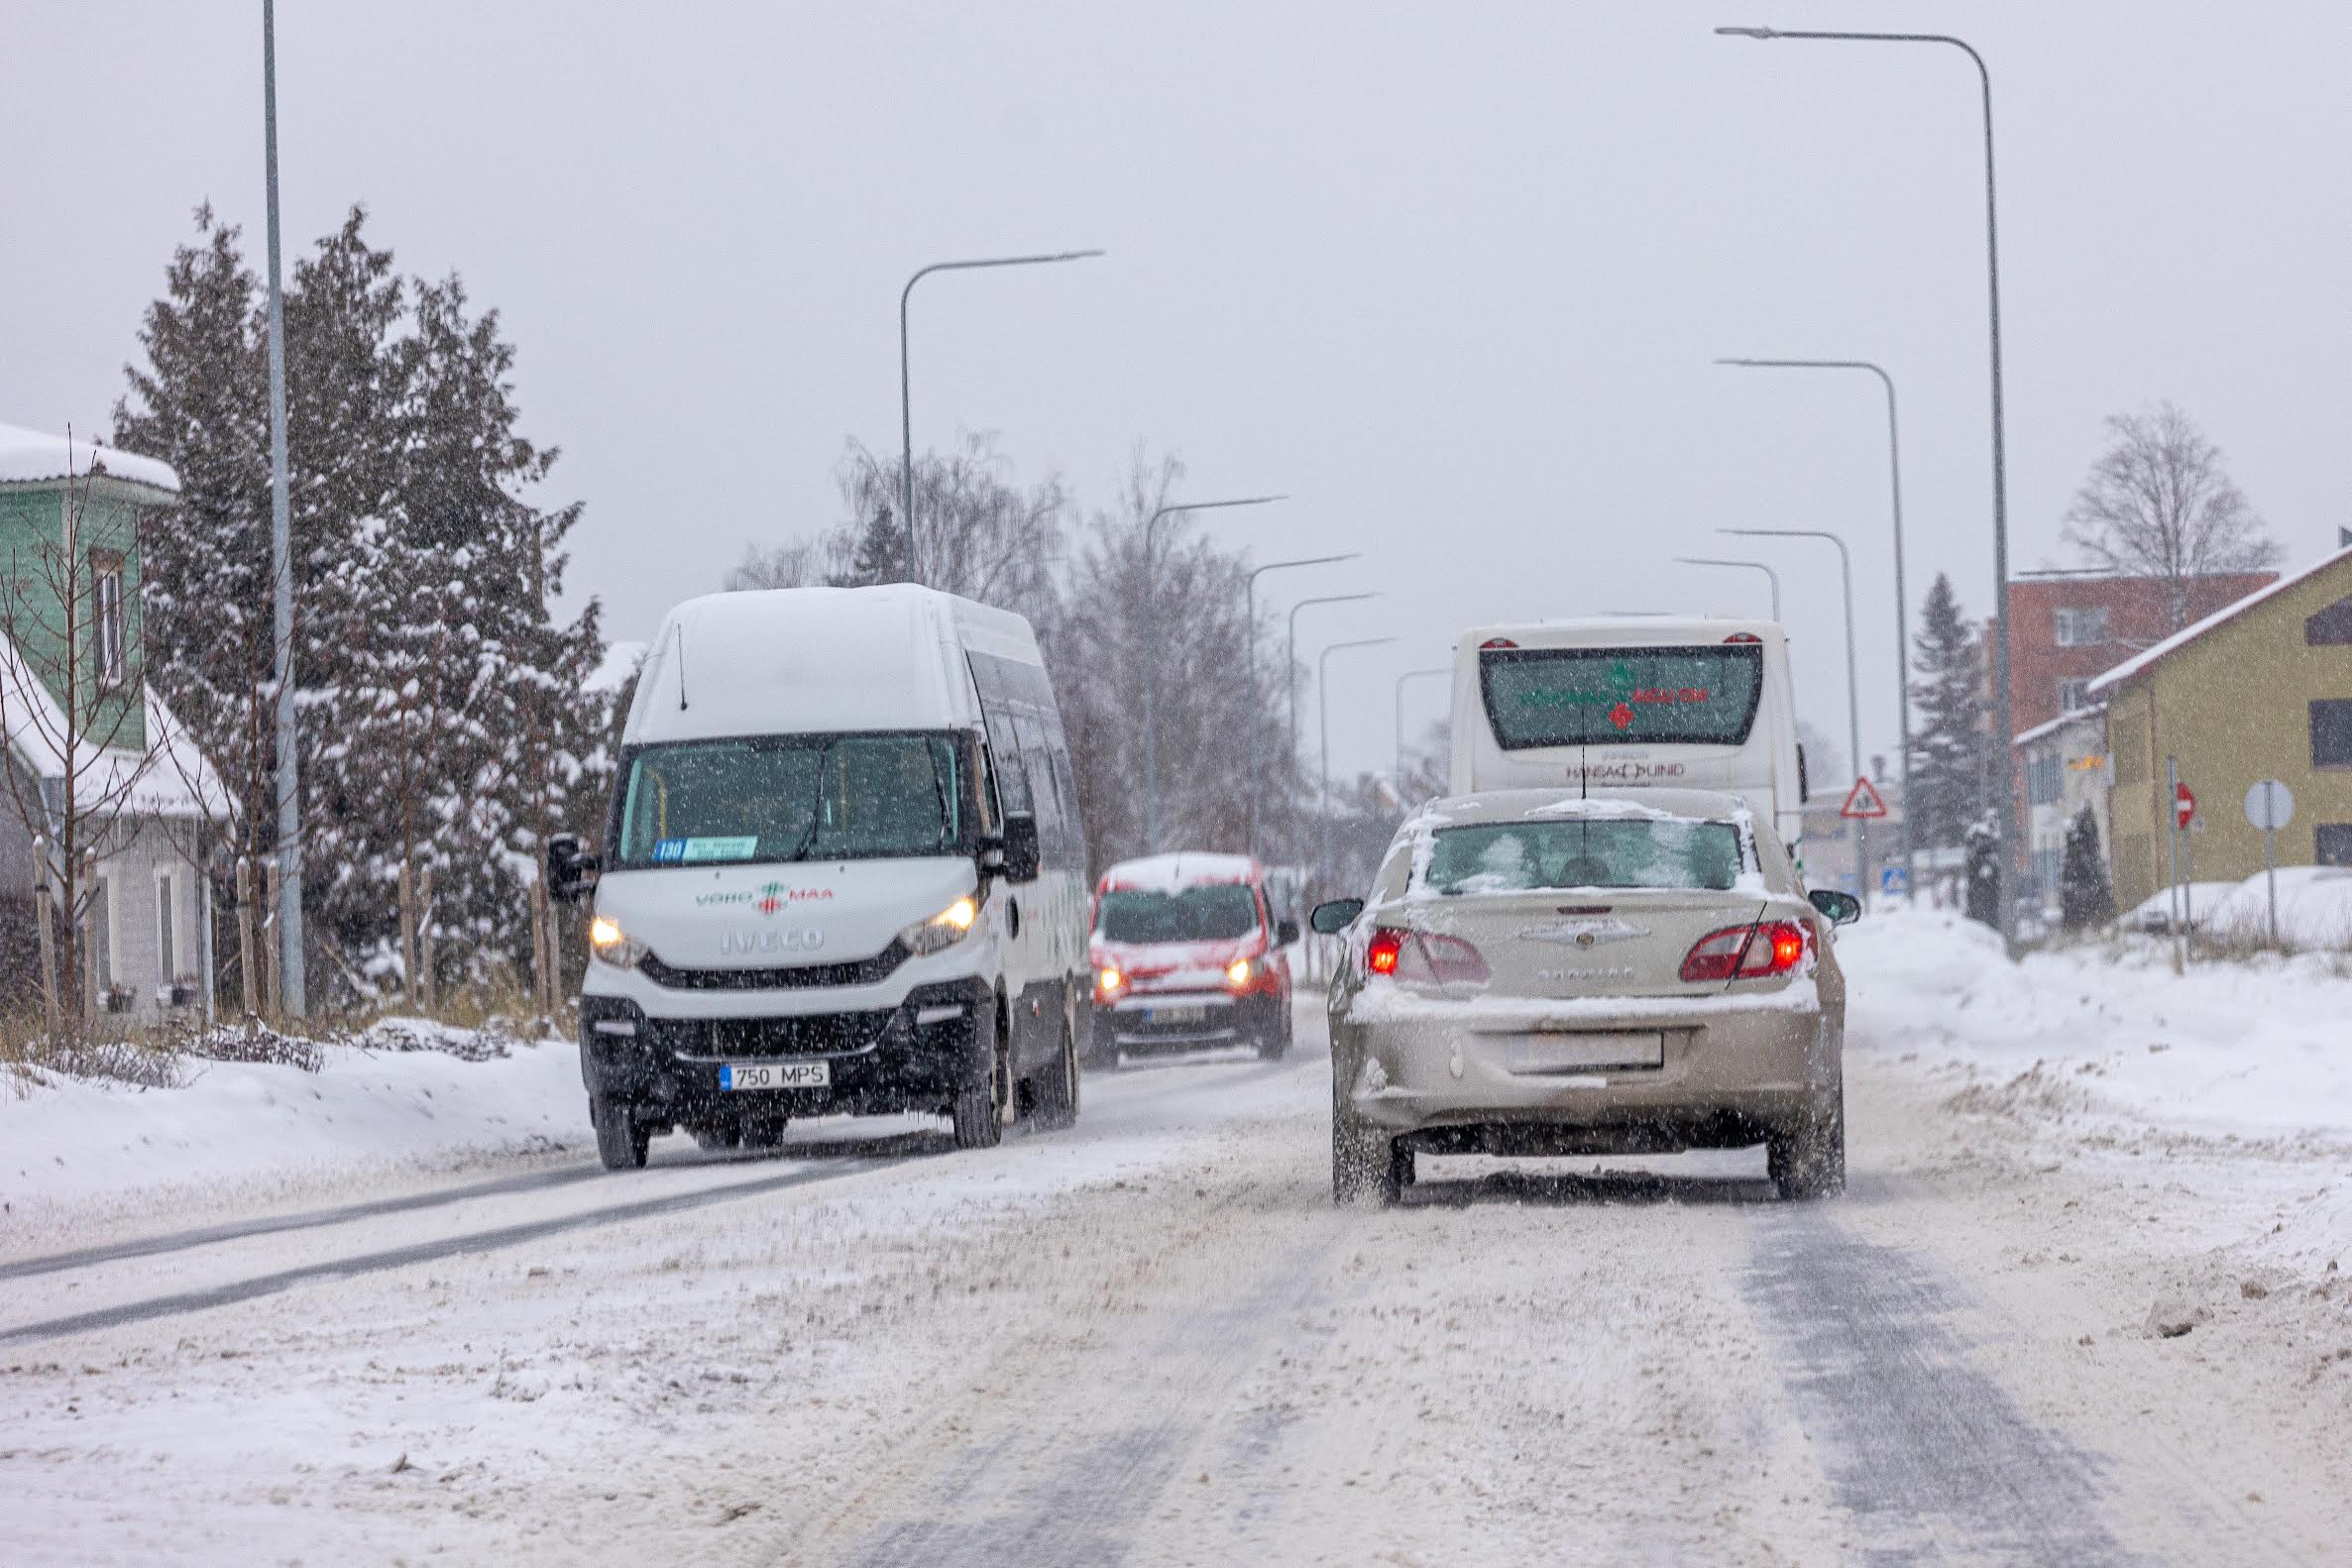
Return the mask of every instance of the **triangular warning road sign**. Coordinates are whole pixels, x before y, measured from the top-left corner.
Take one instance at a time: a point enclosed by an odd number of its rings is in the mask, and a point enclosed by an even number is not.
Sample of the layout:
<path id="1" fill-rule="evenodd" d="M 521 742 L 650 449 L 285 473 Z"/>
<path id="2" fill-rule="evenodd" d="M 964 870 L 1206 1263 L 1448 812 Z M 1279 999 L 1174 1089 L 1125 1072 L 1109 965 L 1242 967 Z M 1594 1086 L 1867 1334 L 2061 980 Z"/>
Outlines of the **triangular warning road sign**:
<path id="1" fill-rule="evenodd" d="M 1868 778 L 1864 776 L 1856 779 L 1841 810 L 1842 819 L 1874 819 L 1888 817 L 1888 811 L 1884 802 Z"/>

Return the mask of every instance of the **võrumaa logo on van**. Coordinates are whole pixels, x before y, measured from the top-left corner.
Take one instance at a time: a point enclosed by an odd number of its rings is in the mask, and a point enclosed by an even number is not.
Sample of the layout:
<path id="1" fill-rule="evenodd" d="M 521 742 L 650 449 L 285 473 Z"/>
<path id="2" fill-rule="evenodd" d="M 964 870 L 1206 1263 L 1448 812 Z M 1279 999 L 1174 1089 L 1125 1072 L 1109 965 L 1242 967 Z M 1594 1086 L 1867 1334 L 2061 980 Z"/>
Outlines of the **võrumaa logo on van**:
<path id="1" fill-rule="evenodd" d="M 761 914 L 772 916 L 788 904 L 822 900 L 830 901 L 834 895 L 831 888 L 794 888 L 780 881 L 769 881 L 759 888 L 759 897 L 753 905 Z"/>
<path id="2" fill-rule="evenodd" d="M 720 941 L 721 952 L 727 955 L 761 953 L 815 952 L 823 947 L 823 932 L 817 928 L 752 928 L 724 933 Z"/>

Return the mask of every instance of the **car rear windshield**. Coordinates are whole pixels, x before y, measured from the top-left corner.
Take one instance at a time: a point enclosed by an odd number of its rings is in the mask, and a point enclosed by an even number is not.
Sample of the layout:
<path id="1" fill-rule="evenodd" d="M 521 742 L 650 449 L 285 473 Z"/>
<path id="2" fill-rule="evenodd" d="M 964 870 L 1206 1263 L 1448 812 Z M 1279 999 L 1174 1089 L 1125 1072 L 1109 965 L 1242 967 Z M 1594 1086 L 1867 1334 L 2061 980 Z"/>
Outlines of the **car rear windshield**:
<path id="1" fill-rule="evenodd" d="M 1258 926 L 1257 904 L 1251 888 L 1242 884 L 1219 884 L 1176 889 L 1115 889 L 1100 895 L 1096 931 L 1107 941 L 1124 944 L 1151 944 L 1227 940 L 1250 935 Z"/>
<path id="2" fill-rule="evenodd" d="M 1742 838 L 1734 824 L 1678 819 L 1581 820 L 1497 823 L 1437 830 L 1423 881 L 1425 889 L 1444 896 L 1545 889 L 1596 888 L 1729 890 L 1742 871 Z"/>
<path id="3" fill-rule="evenodd" d="M 789 860 L 930 855 L 957 852 L 962 837 L 961 757 L 955 737 L 947 734 L 869 733 L 762 736 L 645 746 L 627 756 L 614 868 Z"/>
<path id="4" fill-rule="evenodd" d="M 1762 679 L 1761 644 L 1741 644 L 1629 648 L 1485 649 L 1479 657 L 1483 699 L 1497 741 L 1506 750 L 1580 744 L 1744 744 L 1758 709 Z"/>

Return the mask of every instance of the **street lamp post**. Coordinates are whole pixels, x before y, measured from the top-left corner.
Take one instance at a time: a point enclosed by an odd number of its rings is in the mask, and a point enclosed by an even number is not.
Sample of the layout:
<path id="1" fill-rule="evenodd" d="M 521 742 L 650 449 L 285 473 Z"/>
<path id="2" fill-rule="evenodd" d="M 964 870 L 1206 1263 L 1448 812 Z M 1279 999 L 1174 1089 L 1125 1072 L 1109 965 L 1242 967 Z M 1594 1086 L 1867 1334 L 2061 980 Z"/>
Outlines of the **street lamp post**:
<path id="1" fill-rule="evenodd" d="M 1995 816 L 1998 839 L 1998 925 L 2009 952 L 2015 952 L 2015 921 L 2010 889 L 2018 838 L 2012 756 L 2011 629 L 2008 601 L 2005 454 L 1993 117 L 1989 70 L 1981 55 L 1963 40 L 1950 35 L 1861 32 L 1786 31 L 1754 27 L 1716 29 L 1719 35 L 1774 40 L 1930 44 L 1956 48 L 1966 55 L 1979 72 L 1984 145 L 1990 381 L 1996 633 L 1994 683 L 1997 764 L 2000 785 Z"/>
<path id="2" fill-rule="evenodd" d="M 1323 649 L 1318 659 L 1318 693 L 1320 751 L 1319 807 L 1321 820 L 1316 881 L 1319 889 L 1325 885 L 1329 876 L 1331 817 L 1329 802 L 1328 729 L 1328 660 L 1333 653 L 1348 650 L 1392 643 L 1398 639 L 1394 635 L 1352 640 L 1330 645 Z"/>
<path id="3" fill-rule="evenodd" d="M 1143 531 L 1146 604 L 1146 676 L 1144 710 L 1146 822 L 1145 826 L 1146 853 L 1159 852 L 1159 802 L 1157 784 L 1157 745 L 1156 701 L 1160 663 L 1158 640 L 1159 582 L 1153 568 L 1153 550 L 1156 530 L 1162 519 L 1178 512 L 1262 504 L 1288 499 L 1280 494 L 1161 505 L 1147 520 Z"/>
<path id="4" fill-rule="evenodd" d="M 1358 558 L 1358 551 L 1341 554 L 1278 561 L 1254 568 L 1245 578 L 1246 662 L 1249 692 L 1250 756 L 1248 787 L 1246 850 L 1253 856 L 1257 853 L 1257 837 L 1261 793 L 1262 727 L 1258 711 L 1258 687 L 1255 668 L 1256 626 L 1254 607 L 1255 583 L 1260 576 L 1273 571 L 1348 561 Z"/>
<path id="5" fill-rule="evenodd" d="M 1752 569 L 1764 573 L 1769 581 L 1772 618 L 1775 623 L 1781 622 L 1782 617 L 1780 581 L 1776 570 L 1765 562 L 1727 558 L 1675 557 L 1677 563 L 1684 564 Z"/>
<path id="6" fill-rule="evenodd" d="M 909 387 L 908 303 L 914 285 L 933 273 L 1052 264 L 1105 256 L 1103 249 L 1089 249 L 1048 254 L 952 261 L 928 265 L 911 275 L 901 291 L 900 313 L 902 416 L 902 525 L 905 531 L 907 552 L 906 573 L 908 582 L 920 581 L 917 558 L 917 535 L 914 509 L 911 460 L 911 402 Z"/>
<path id="7" fill-rule="evenodd" d="M 274 0 L 264 0 L 264 36 L 269 354 L 268 361 L 274 589 L 275 759 L 275 800 L 280 870 L 279 915 L 280 1005 L 286 1019 L 299 1019 L 306 1013 L 300 807 L 298 787 L 292 633 L 293 604 L 285 389 L 285 352 L 281 285 L 275 68 Z M 405 976 L 412 993 L 417 977 Z"/>
<path id="8" fill-rule="evenodd" d="M 1858 732 L 1858 682 L 1850 556 L 1844 539 L 1828 530 L 1726 528 L 1718 531 L 1743 536 L 1827 539 L 1840 550 L 1848 685 L 1849 738 L 1850 757 L 1857 778 L 1862 774 L 1863 764 Z M 1870 875 L 1866 819 L 1856 818 L 1855 867 L 1857 896 L 1867 897 Z"/>
<path id="9" fill-rule="evenodd" d="M 1721 358 L 1717 364 L 1740 368 L 1868 371 L 1883 385 L 1887 408 L 1896 624 L 1896 661 L 1903 797 L 1902 840 L 1908 900 L 1916 906 L 1918 895 L 1915 829 L 1910 804 L 1911 731 L 1909 722 L 1908 665 L 1909 633 L 1905 574 L 1905 556 L 1896 391 L 1890 375 L 1874 362 L 1847 360 Z"/>
<path id="10" fill-rule="evenodd" d="M 1292 606 L 1288 615 L 1286 673 L 1289 727 L 1289 748 L 1294 774 L 1297 767 L 1298 749 L 1298 708 L 1296 688 L 1296 630 L 1298 616 L 1304 610 L 1314 606 L 1365 601 L 1383 597 L 1379 591 L 1352 594 L 1315 597 L 1299 601 Z M 1301 838 L 1297 789 L 1290 791 L 1289 832 L 1289 853 L 1300 855 Z"/>
<path id="11" fill-rule="evenodd" d="M 1405 672 L 1397 678 L 1395 698 L 1395 731 L 1396 765 L 1400 807 L 1402 802 L 1405 775 L 1403 737 L 1403 695 L 1406 684 L 1414 679 L 1451 676 L 1451 667 L 1428 667 Z"/>

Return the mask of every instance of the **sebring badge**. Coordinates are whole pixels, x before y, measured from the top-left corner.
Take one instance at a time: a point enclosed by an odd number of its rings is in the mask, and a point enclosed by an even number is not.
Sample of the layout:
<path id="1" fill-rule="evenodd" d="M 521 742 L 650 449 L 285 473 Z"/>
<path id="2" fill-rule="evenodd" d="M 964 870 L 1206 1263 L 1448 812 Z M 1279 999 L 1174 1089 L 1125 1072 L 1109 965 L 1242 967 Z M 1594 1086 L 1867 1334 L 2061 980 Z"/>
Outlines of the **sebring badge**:
<path id="1" fill-rule="evenodd" d="M 1514 934 L 1519 940 L 1572 945 L 1582 950 L 1649 936 L 1648 932 L 1615 917 L 1566 920 L 1550 924 L 1524 927 Z"/>

